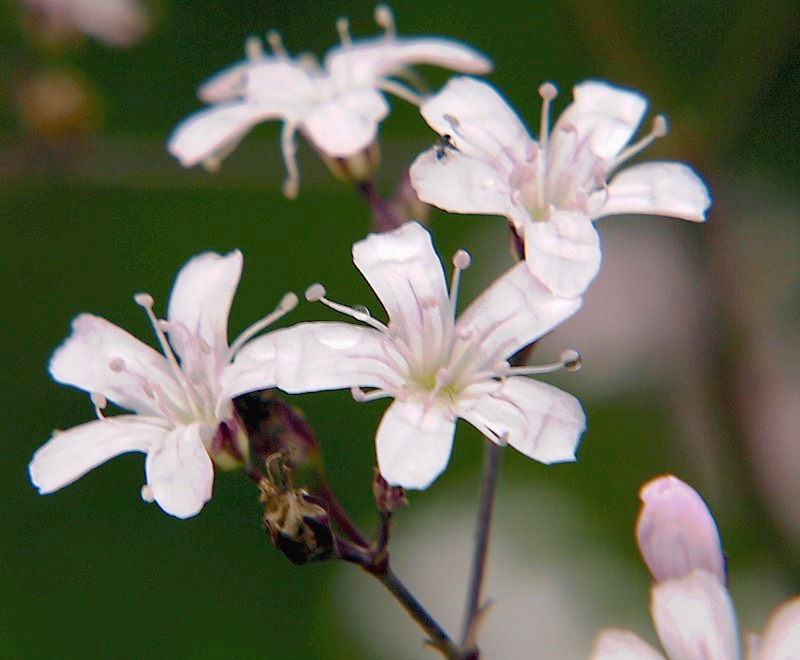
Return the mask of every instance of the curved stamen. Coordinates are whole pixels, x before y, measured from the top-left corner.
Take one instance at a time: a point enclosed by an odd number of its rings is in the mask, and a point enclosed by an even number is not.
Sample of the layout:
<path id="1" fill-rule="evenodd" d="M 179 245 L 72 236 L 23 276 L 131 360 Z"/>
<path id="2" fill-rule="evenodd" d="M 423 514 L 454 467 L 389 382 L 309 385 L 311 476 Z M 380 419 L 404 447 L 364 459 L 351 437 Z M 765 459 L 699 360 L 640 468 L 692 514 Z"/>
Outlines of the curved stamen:
<path id="1" fill-rule="evenodd" d="M 345 17 L 340 17 L 336 22 L 336 28 L 343 46 L 346 50 L 352 48 L 352 41 L 349 29 L 349 20 Z"/>
<path id="2" fill-rule="evenodd" d="M 373 318 L 365 307 L 354 308 L 332 301 L 325 297 L 326 293 L 325 287 L 319 283 L 315 283 L 307 288 L 305 294 L 306 300 L 310 302 L 320 302 L 332 309 L 367 324 L 376 329 L 384 333 L 389 333 L 387 326 Z"/>
<path id="3" fill-rule="evenodd" d="M 229 362 L 241 348 L 241 347 L 254 336 L 273 323 L 281 318 L 296 307 L 298 303 L 298 298 L 296 294 L 289 292 L 283 296 L 283 297 L 274 311 L 260 320 L 254 323 L 244 330 L 231 345 L 229 349 Z"/>
<path id="4" fill-rule="evenodd" d="M 276 58 L 282 61 L 287 61 L 290 59 L 287 51 L 283 43 L 280 33 L 276 30 L 269 30 L 266 34 L 266 40 Z"/>
<path id="5" fill-rule="evenodd" d="M 543 101 L 541 111 L 539 139 L 542 149 L 546 149 L 549 138 L 550 117 L 551 101 L 556 98 L 558 92 L 557 87 L 548 81 L 539 87 L 538 92 Z"/>
<path id="6" fill-rule="evenodd" d="M 573 349 L 568 349 L 562 353 L 558 362 L 546 365 L 516 367 L 512 367 L 499 374 L 501 378 L 508 376 L 519 376 L 543 374 L 556 372 L 564 369 L 570 371 L 575 371 L 581 368 L 581 357 L 579 353 Z"/>
<path id="7" fill-rule="evenodd" d="M 392 10 L 385 4 L 375 6 L 374 17 L 376 23 L 385 30 L 385 37 L 389 40 L 393 40 L 396 36 L 396 29 L 394 17 Z"/>
<path id="8" fill-rule="evenodd" d="M 651 132 L 634 144 L 623 150 L 608 166 L 609 171 L 614 169 L 627 160 L 628 160 L 648 147 L 652 142 L 661 137 L 664 137 L 668 132 L 667 118 L 663 115 L 658 115 L 654 118 Z"/>
<path id="9" fill-rule="evenodd" d="M 366 402 L 384 398 L 393 396 L 384 390 L 379 388 L 366 392 L 361 388 L 357 386 L 353 386 L 351 389 L 351 394 L 356 402 Z"/>
<path id="10" fill-rule="evenodd" d="M 388 79 L 380 79 L 376 81 L 376 85 L 379 89 L 392 94 L 407 101 L 416 106 L 420 107 L 424 100 L 421 96 L 404 85 L 394 80 Z"/>

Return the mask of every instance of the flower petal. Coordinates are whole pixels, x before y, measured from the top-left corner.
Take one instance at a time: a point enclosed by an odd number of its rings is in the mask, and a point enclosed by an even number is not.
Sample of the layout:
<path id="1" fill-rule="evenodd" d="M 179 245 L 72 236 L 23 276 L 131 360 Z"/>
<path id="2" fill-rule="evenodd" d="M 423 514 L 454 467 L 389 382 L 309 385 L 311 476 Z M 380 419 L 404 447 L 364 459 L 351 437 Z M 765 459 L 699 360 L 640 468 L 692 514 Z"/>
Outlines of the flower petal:
<path id="1" fill-rule="evenodd" d="M 374 90 L 370 89 L 349 93 L 319 104 L 310 113 L 303 117 L 303 132 L 318 150 L 332 157 L 346 157 L 362 151 L 376 140 L 378 122 L 388 114 L 389 107 L 382 95 Z"/>
<path id="2" fill-rule="evenodd" d="M 552 386 L 524 377 L 508 377 L 490 389 L 482 385 L 466 391 L 458 406 L 458 414 L 495 442 L 505 442 L 527 456 L 545 464 L 575 460 L 575 454 L 580 438 L 586 426 L 586 418 L 580 403 L 572 396 Z"/>
<path id="3" fill-rule="evenodd" d="M 441 346 L 448 332 L 452 330 L 453 314 L 441 263 L 434 249 L 430 233 L 416 222 L 409 222 L 394 230 L 380 234 L 371 234 L 365 239 L 354 244 L 352 252 L 354 262 L 374 290 L 389 315 L 390 323 L 402 336 L 414 355 L 424 355 L 422 341 L 428 346 Z"/>
<path id="4" fill-rule="evenodd" d="M 397 378 L 388 363 L 388 356 L 384 347 L 383 334 L 374 329 L 346 323 L 330 322 L 314 322 L 299 324 L 250 341 L 237 355 L 234 364 L 239 369 L 242 380 L 247 379 L 243 369 L 256 370 L 262 367 L 275 370 L 275 380 L 278 387 L 286 392 L 293 393 L 341 389 L 357 386 L 366 387 L 384 387 Z"/>
<path id="5" fill-rule="evenodd" d="M 623 170 L 612 179 L 606 190 L 594 193 L 589 201 L 589 208 L 596 207 L 590 214 L 594 218 L 618 214 L 645 214 L 660 215 L 698 222 L 704 221 L 706 212 L 711 204 L 708 188 L 696 173 L 687 165 L 670 162 L 653 162 L 634 166 Z"/>
<path id="6" fill-rule="evenodd" d="M 224 355 L 228 349 L 227 334 L 228 319 L 233 298 L 241 276 L 243 258 L 241 252 L 236 250 L 224 256 L 211 252 L 204 253 L 191 259 L 178 273 L 169 300 L 167 317 L 170 322 L 180 324 L 193 336 L 201 338 L 218 354 Z M 179 354 L 185 353 L 182 349 L 183 337 L 181 332 L 170 333 L 170 342 Z"/>
<path id="7" fill-rule="evenodd" d="M 231 101 L 241 98 L 245 93 L 249 70 L 257 63 L 249 59 L 243 59 L 215 74 L 204 81 L 197 90 L 198 98 L 208 104 L 214 104 Z M 274 58 L 264 55 L 264 59 L 269 61 Z"/>
<path id="8" fill-rule="evenodd" d="M 582 301 L 579 297 L 571 298 L 557 298 L 538 280 L 534 277 L 526 263 L 520 263 L 513 267 L 499 278 L 475 300 L 468 307 L 460 316 L 457 325 L 459 331 L 479 339 L 475 342 L 489 354 L 495 354 L 505 358 L 544 335 L 572 315 L 580 308 Z"/>
<path id="9" fill-rule="evenodd" d="M 791 660 L 798 657 L 798 652 L 800 648 L 800 597 L 796 597 L 783 604 L 771 614 L 761 636 L 758 653 L 753 660 Z"/>
<path id="10" fill-rule="evenodd" d="M 166 513 L 182 519 L 189 518 L 199 513 L 205 503 L 211 498 L 214 474 L 213 464 L 201 440 L 201 430 L 208 425 L 197 423 L 191 425 L 177 427 L 165 437 L 163 445 L 152 450 L 148 454 L 145 467 L 147 476 L 147 483 L 152 492 L 154 499 Z"/>
<path id="11" fill-rule="evenodd" d="M 122 329 L 102 318 L 88 314 L 81 314 L 72 321 L 72 335 L 54 352 L 49 365 L 49 370 L 54 379 L 62 383 L 74 386 L 90 393 L 100 393 L 109 400 L 124 408 L 146 415 L 162 416 L 156 401 L 147 394 L 155 383 L 172 401 L 183 401 L 183 395 L 169 368 L 166 358 Z"/>
<path id="12" fill-rule="evenodd" d="M 589 218 L 581 213 L 553 209 L 547 221 L 534 222 L 527 225 L 524 232 L 525 254 L 527 264 L 534 276 L 556 295 L 568 298 L 582 295 L 599 271 L 602 256 L 598 234 Z"/>
<path id="13" fill-rule="evenodd" d="M 718 529 L 708 507 L 696 491 L 676 477 L 669 475 L 653 479 L 641 488 L 640 497 L 643 503 L 636 525 L 636 536 L 639 547 L 646 564 L 657 581 L 683 577 L 695 569 L 701 568 L 716 576 L 722 585 L 726 584 L 725 565 Z"/>
<path id="14" fill-rule="evenodd" d="M 168 432 L 168 428 L 159 419 L 139 417 L 135 415 L 123 415 L 105 420 L 96 420 L 65 431 L 57 431 L 48 442 L 36 451 L 29 466 L 30 478 L 41 494 L 52 493 L 75 481 L 99 465 L 116 456 L 132 451 L 147 452 L 160 445 Z"/>
<path id="15" fill-rule="evenodd" d="M 416 158 L 409 171 L 411 183 L 420 200 L 452 213 L 493 214 L 510 217 L 518 227 L 528 216 L 527 212 L 513 204 L 507 175 L 495 169 L 491 163 L 478 157 L 471 157 L 445 147 L 445 151 L 441 152 L 436 148 L 424 152 Z M 523 219 L 515 220 L 521 213 Z"/>
<path id="16" fill-rule="evenodd" d="M 507 102 L 493 87 L 484 82 L 468 77 L 458 77 L 450 80 L 440 92 L 422 105 L 420 111 L 429 125 L 441 135 L 452 135 L 455 146 L 464 154 L 484 159 L 500 172 L 505 172 L 507 176 L 511 174 L 514 161 L 524 162 L 528 148 L 532 140 L 524 124 Z"/>
<path id="17" fill-rule="evenodd" d="M 276 387 L 277 351 L 275 344 L 276 335 L 286 330 L 279 330 L 258 337 L 247 342 L 237 353 L 233 363 L 225 367 L 220 377 L 221 397 L 232 399 L 242 394 Z"/>
<path id="18" fill-rule="evenodd" d="M 438 406 L 426 406 L 419 402 L 395 400 L 386 411 L 377 430 L 376 441 L 377 460 L 380 473 L 390 485 L 398 485 L 408 489 L 425 489 L 445 470 L 451 453 L 455 428 L 455 420 L 448 410 Z"/>
<path id="19" fill-rule="evenodd" d="M 657 583 L 651 590 L 651 614 L 659 637 L 668 657 L 675 658 L 739 658 L 738 634 L 734 610 L 727 591 L 715 576 L 699 568 L 686 577 Z"/>
<path id="20" fill-rule="evenodd" d="M 591 660 L 665 660 L 663 656 L 631 631 L 611 628 L 601 632 L 595 642 L 591 655 Z"/>
<path id="21" fill-rule="evenodd" d="M 287 118 L 285 108 L 245 102 L 233 102 L 226 104 L 218 105 L 192 114 L 179 124 L 170 136 L 167 147 L 170 153 L 178 159 L 184 167 L 190 167 L 202 162 L 221 152 L 226 152 L 231 145 L 235 145 L 254 125 L 270 119 Z"/>
<path id="22" fill-rule="evenodd" d="M 612 160 L 633 137 L 647 108 L 647 102 L 644 96 L 634 91 L 620 88 L 601 81 L 587 81 L 573 87 L 573 101 L 560 116 L 552 132 L 554 136 L 559 135 L 563 126 L 568 124 L 576 128 L 580 140 L 588 139 L 590 147 L 596 155 L 605 160 Z"/>

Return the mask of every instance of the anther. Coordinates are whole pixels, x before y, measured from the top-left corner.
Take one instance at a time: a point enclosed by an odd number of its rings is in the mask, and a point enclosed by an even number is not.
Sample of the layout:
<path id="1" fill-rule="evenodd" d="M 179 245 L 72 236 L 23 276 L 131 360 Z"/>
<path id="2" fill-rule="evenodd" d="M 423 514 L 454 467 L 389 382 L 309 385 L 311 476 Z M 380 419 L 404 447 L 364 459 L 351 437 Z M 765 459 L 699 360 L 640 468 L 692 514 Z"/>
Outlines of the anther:
<path id="1" fill-rule="evenodd" d="M 317 302 L 324 298 L 327 292 L 324 286 L 320 283 L 316 283 L 311 285 L 306 289 L 305 294 L 305 299 L 309 302 Z"/>
<path id="2" fill-rule="evenodd" d="M 280 33 L 276 30 L 269 30 L 266 34 L 266 39 L 274 55 L 281 60 L 288 60 L 289 58 L 288 53 L 285 48 Z"/>
<path id="3" fill-rule="evenodd" d="M 654 118 L 653 123 L 652 132 L 653 136 L 657 138 L 664 137 L 668 132 L 668 125 L 666 117 L 660 114 Z"/>
<path id="4" fill-rule="evenodd" d="M 443 114 L 443 118 L 453 129 L 457 129 L 460 124 L 459 120 L 455 117 L 449 114 Z"/>
<path id="5" fill-rule="evenodd" d="M 549 138 L 550 116 L 550 109 L 552 100 L 557 96 L 558 92 L 557 87 L 548 81 L 539 87 L 538 92 L 543 101 L 541 113 L 539 139 L 541 145 L 543 149 L 547 148 Z"/>
<path id="6" fill-rule="evenodd" d="M 280 302 L 278 307 L 285 312 L 292 311 L 298 304 L 299 300 L 297 295 L 292 292 L 287 292 L 283 297 Z"/>
<path id="7" fill-rule="evenodd" d="M 346 48 L 352 47 L 352 41 L 349 30 L 349 20 L 345 17 L 341 17 L 336 22 L 336 28 L 343 46 Z"/>
<path id="8" fill-rule="evenodd" d="M 99 393 L 94 392 L 90 394 L 90 399 L 94 407 L 96 416 L 100 420 L 104 420 L 106 419 L 102 411 L 102 410 L 106 408 L 108 404 L 106 397 Z"/>
<path id="9" fill-rule="evenodd" d="M 141 487 L 140 494 L 143 500 L 148 503 L 154 503 L 154 495 L 152 490 L 149 485 L 146 484 Z"/>
<path id="10" fill-rule="evenodd" d="M 470 340 L 473 336 L 473 331 L 458 325 L 456 325 L 455 329 L 455 333 L 458 339 L 463 340 L 461 341 L 466 341 Z"/>
<path id="11" fill-rule="evenodd" d="M 154 304 L 154 300 L 152 296 L 146 293 L 139 293 L 134 295 L 133 300 L 140 306 L 146 309 L 150 309 Z"/>
<path id="12" fill-rule="evenodd" d="M 471 258 L 468 252 L 460 248 L 454 255 L 452 261 L 454 267 L 460 270 L 466 270 L 470 266 L 471 262 Z"/>
<path id="13" fill-rule="evenodd" d="M 393 39 L 396 35 L 395 23 L 393 13 L 387 5 L 381 4 L 376 6 L 374 13 L 374 18 L 376 23 L 385 30 L 387 39 Z"/>
<path id="14" fill-rule="evenodd" d="M 356 402 L 364 402 L 366 399 L 366 394 L 363 389 L 357 386 L 353 386 L 351 389 L 351 394 L 353 398 Z"/>
<path id="15" fill-rule="evenodd" d="M 120 373 L 124 370 L 125 366 L 125 361 L 121 358 L 118 357 L 113 359 L 109 362 L 108 366 L 110 370 L 116 373 Z"/>
<path id="16" fill-rule="evenodd" d="M 257 62 L 263 60 L 265 57 L 263 46 L 260 38 L 256 36 L 249 36 L 245 41 L 245 53 L 248 60 L 252 62 Z"/>
<path id="17" fill-rule="evenodd" d="M 580 353 L 573 349 L 567 349 L 561 353 L 560 358 L 565 369 L 569 371 L 576 371 L 580 369 L 582 365 L 582 357 Z"/>
<path id="18" fill-rule="evenodd" d="M 609 171 L 615 168 L 625 161 L 633 157 L 638 154 L 650 145 L 653 141 L 666 135 L 668 131 L 668 125 L 665 115 L 658 115 L 654 118 L 651 132 L 634 144 L 622 151 L 607 167 Z"/>

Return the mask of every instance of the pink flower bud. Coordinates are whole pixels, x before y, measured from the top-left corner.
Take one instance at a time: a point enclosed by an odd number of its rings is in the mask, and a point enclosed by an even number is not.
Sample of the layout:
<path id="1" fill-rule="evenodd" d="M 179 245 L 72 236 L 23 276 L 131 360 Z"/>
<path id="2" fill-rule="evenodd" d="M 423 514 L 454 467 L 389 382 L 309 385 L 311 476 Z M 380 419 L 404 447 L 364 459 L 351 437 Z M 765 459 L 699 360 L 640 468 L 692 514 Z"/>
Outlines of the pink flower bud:
<path id="1" fill-rule="evenodd" d="M 636 535 L 639 548 L 645 562 L 656 581 L 681 578 L 698 568 L 706 570 L 717 577 L 724 586 L 726 582 L 724 562 L 717 526 L 706 504 L 695 490 L 674 476 L 668 475 L 651 480 L 641 488 L 640 497 L 643 503 L 636 526 Z"/>

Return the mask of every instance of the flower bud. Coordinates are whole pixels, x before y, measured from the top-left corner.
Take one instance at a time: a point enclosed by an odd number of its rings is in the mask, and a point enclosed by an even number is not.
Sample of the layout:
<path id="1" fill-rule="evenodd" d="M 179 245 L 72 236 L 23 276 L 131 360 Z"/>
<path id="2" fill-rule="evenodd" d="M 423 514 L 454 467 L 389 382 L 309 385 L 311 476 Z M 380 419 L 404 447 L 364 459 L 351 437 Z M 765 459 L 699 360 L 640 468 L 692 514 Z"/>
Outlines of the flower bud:
<path id="1" fill-rule="evenodd" d="M 639 548 L 645 562 L 656 581 L 681 578 L 698 569 L 703 569 L 714 575 L 722 585 L 726 584 L 725 563 L 717 526 L 706 504 L 695 490 L 674 476 L 668 475 L 654 479 L 643 486 L 640 492 L 640 498 L 643 503 L 636 525 L 636 535 Z"/>
<path id="2" fill-rule="evenodd" d="M 373 483 L 373 492 L 375 499 L 378 512 L 382 514 L 391 514 L 408 504 L 404 489 L 399 486 L 390 486 L 386 480 L 381 475 L 376 468 Z"/>

